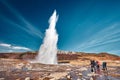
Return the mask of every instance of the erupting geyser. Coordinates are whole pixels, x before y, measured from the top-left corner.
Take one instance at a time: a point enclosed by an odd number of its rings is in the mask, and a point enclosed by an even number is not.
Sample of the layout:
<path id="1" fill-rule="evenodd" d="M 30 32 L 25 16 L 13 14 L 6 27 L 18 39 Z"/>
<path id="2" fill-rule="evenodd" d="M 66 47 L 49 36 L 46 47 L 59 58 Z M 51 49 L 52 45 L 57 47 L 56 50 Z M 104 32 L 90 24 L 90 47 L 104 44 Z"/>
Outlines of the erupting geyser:
<path id="1" fill-rule="evenodd" d="M 57 64 L 57 47 L 58 35 L 55 28 L 57 20 L 58 20 L 58 15 L 56 13 L 56 9 L 50 18 L 49 21 L 49 27 L 46 31 L 45 36 L 43 42 L 43 43 L 40 47 L 39 52 L 37 58 L 36 58 L 38 62 L 46 64 Z"/>

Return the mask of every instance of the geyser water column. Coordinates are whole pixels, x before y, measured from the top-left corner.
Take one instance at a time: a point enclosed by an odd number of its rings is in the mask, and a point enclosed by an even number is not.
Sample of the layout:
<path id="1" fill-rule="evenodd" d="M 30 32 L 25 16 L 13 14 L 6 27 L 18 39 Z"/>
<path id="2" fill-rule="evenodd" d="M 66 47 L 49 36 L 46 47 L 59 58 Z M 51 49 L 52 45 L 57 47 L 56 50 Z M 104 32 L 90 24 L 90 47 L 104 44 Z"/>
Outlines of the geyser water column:
<path id="1" fill-rule="evenodd" d="M 49 27 L 46 31 L 45 36 L 43 42 L 43 43 L 40 47 L 38 55 L 36 58 L 39 63 L 50 64 L 57 64 L 57 49 L 58 35 L 55 28 L 57 20 L 58 20 L 58 17 L 56 13 L 56 9 L 50 18 L 49 21 Z"/>

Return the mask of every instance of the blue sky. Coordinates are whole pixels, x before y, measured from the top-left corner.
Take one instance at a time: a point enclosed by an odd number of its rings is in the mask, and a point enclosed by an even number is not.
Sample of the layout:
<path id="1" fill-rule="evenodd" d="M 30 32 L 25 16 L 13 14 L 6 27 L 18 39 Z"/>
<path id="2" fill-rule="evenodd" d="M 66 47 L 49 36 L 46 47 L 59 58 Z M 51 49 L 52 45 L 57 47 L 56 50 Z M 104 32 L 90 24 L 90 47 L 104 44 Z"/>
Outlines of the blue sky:
<path id="1" fill-rule="evenodd" d="M 10 52 L 33 51 L 37 51 L 42 43 L 44 37 L 45 31 L 48 27 L 49 26 L 48 22 L 49 18 L 52 14 L 55 9 L 59 15 L 59 18 L 56 27 L 57 31 L 59 35 L 58 45 L 58 49 L 63 50 L 71 51 L 84 52 L 107 52 L 120 55 L 120 0 L 0 0 L 0 52 Z"/>

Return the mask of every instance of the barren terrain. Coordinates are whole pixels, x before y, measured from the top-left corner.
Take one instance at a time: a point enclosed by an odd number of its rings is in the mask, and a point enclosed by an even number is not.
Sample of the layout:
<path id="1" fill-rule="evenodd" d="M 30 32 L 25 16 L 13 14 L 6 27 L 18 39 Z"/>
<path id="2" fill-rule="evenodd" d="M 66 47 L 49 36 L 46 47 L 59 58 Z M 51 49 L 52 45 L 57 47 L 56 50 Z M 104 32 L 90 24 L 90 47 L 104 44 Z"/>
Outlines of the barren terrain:
<path id="1" fill-rule="evenodd" d="M 34 60 L 37 54 L 36 52 L 32 53 L 30 52 L 26 52 L 28 53 L 1 53 L 0 56 L 0 80 L 120 80 L 120 57 L 115 55 L 113 55 L 106 53 L 95 54 L 83 53 L 70 53 L 72 52 L 67 53 L 59 52 L 58 55 L 58 60 L 59 64 L 57 65 L 52 65 L 36 63 L 32 63 L 32 60 Z M 107 71 L 103 71 L 102 69 L 102 65 L 100 68 L 101 69 L 100 72 L 92 73 L 90 70 L 90 60 L 95 60 L 100 61 L 101 64 L 101 66 L 103 61 L 106 61 L 108 66 L 108 70 Z"/>

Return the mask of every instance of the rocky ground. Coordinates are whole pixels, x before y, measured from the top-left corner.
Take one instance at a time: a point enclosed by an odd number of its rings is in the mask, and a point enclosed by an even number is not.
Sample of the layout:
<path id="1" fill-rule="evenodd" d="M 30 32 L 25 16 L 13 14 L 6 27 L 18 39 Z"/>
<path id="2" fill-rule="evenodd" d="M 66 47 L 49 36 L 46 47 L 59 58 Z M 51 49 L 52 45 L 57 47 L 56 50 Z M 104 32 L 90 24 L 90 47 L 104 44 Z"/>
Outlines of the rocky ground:
<path id="1" fill-rule="evenodd" d="M 101 70 L 100 72 L 92 73 L 90 70 L 90 66 L 88 64 L 89 62 L 87 61 L 82 63 L 77 65 L 77 64 L 77 60 L 75 64 L 75 59 L 73 62 L 69 63 L 54 65 L 48 65 L 37 63 L 30 63 L 29 61 L 18 59 L 10 59 L 0 58 L 0 80 L 120 80 L 120 61 L 109 61 L 108 60 L 109 64 L 114 64 L 112 65 L 108 65 L 108 71 L 105 72 Z M 80 63 L 79 60 L 78 61 Z M 88 65 L 85 65 L 86 64 Z"/>

